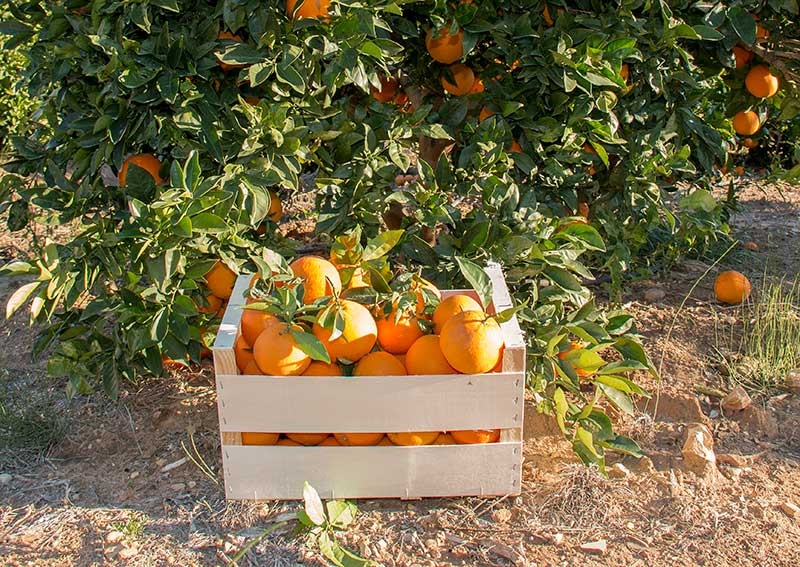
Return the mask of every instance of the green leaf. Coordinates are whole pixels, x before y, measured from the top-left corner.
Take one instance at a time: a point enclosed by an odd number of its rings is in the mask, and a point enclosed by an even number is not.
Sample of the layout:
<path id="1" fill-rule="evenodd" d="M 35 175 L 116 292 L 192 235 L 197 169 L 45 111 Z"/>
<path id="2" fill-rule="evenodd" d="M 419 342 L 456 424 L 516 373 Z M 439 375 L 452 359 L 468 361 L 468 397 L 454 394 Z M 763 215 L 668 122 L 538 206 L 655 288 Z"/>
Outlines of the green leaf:
<path id="1" fill-rule="evenodd" d="M 576 368 L 591 373 L 595 372 L 606 364 L 605 360 L 596 352 L 592 350 L 584 348 L 578 348 L 570 351 L 562 358 Z"/>
<path id="2" fill-rule="evenodd" d="M 726 11 L 728 17 L 734 30 L 742 41 L 750 45 L 756 41 L 756 23 L 751 14 L 741 6 L 733 6 Z"/>
<path id="3" fill-rule="evenodd" d="M 597 386 L 610 401 L 619 409 L 629 415 L 633 415 L 634 411 L 634 406 L 628 394 L 624 393 L 612 386 L 607 385 L 599 381 L 601 377 L 597 376 L 596 380 Z"/>
<path id="4" fill-rule="evenodd" d="M 420 133 L 430 138 L 434 139 L 453 140 L 453 137 L 449 134 L 447 132 L 441 124 L 425 124 L 420 127 L 419 130 Z"/>
<path id="5" fill-rule="evenodd" d="M 640 457 L 644 456 L 639 445 L 632 438 L 622 435 L 618 435 L 610 440 L 606 440 L 599 443 L 604 447 L 609 449 L 636 457 Z"/>
<path id="6" fill-rule="evenodd" d="M 491 280 L 483 268 L 471 260 L 458 256 L 454 256 L 454 259 L 459 268 L 460 272 L 476 292 L 481 303 L 484 309 L 488 307 L 492 300 L 493 292 L 493 286 Z"/>
<path id="7" fill-rule="evenodd" d="M 303 490 L 304 510 L 311 522 L 317 526 L 321 526 L 326 523 L 326 517 L 322 501 L 316 489 L 305 480 Z"/>
<path id="8" fill-rule="evenodd" d="M 399 230 L 391 230 L 382 232 L 375 237 L 368 240 L 362 255 L 362 261 L 367 262 L 379 259 L 387 254 L 400 241 L 405 231 L 401 229 Z"/>
<path id="9" fill-rule="evenodd" d="M 295 329 L 291 329 L 291 334 L 297 345 L 300 349 L 314 360 L 330 363 L 330 356 L 322 343 L 318 338 L 311 334 L 304 331 L 299 331 Z"/>
<path id="10" fill-rule="evenodd" d="M 514 307 L 507 308 L 495 314 L 494 319 L 499 323 L 504 323 L 511 320 L 517 313 L 527 307 L 529 300 L 527 298 L 525 302 Z"/>
<path id="11" fill-rule="evenodd" d="M 25 284 L 15 290 L 8 300 L 6 307 L 6 318 L 10 318 L 28 299 L 39 286 L 42 282 L 35 281 Z"/>
<path id="12" fill-rule="evenodd" d="M 583 243 L 586 248 L 592 250 L 605 251 L 606 247 L 598 231 L 592 225 L 583 223 L 576 222 L 566 226 L 553 237 L 560 237 L 561 235 L 568 236 L 578 239 Z"/>
<path id="13" fill-rule="evenodd" d="M 14 260 L 0 268 L 0 276 L 10 277 L 24 275 L 38 274 L 39 272 L 38 268 L 27 262 L 16 260 Z"/>
<path id="14" fill-rule="evenodd" d="M 205 232 L 214 233 L 223 232 L 229 229 L 228 225 L 222 217 L 212 213 L 205 212 L 194 216 L 191 220 L 192 224 L 192 228 L 194 232 Z"/>
<path id="15" fill-rule="evenodd" d="M 325 502 L 328 520 L 331 526 L 338 529 L 344 529 L 355 521 L 355 506 L 348 501 L 336 500 Z"/>
<path id="16" fill-rule="evenodd" d="M 579 292 L 583 290 L 583 287 L 578 279 L 568 271 L 562 268 L 555 266 L 547 266 L 543 271 L 543 275 L 549 279 L 557 286 L 567 291 Z"/>
<path id="17" fill-rule="evenodd" d="M 568 404 L 563 389 L 557 387 L 554 391 L 553 398 L 555 409 L 557 423 L 562 433 L 566 434 L 566 426 L 565 421 L 568 410 Z"/>

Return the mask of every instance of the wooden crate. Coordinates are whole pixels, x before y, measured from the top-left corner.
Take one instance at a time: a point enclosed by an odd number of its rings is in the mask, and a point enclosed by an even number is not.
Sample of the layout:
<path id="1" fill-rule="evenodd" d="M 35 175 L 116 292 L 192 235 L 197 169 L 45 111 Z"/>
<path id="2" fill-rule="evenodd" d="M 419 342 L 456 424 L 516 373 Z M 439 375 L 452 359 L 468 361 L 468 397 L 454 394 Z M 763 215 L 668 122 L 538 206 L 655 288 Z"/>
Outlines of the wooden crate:
<path id="1" fill-rule="evenodd" d="M 239 332 L 243 294 L 250 282 L 249 274 L 238 278 L 213 347 L 226 495 L 230 499 L 301 499 L 304 480 L 316 488 L 323 498 L 429 497 L 514 495 L 520 493 L 525 372 L 525 344 L 516 317 L 502 325 L 505 341 L 502 372 L 477 375 L 400 376 L 378 377 L 283 377 L 238 375 L 232 346 Z M 242 446 L 242 431 L 287 432 L 367 432 L 436 431 L 502 428 L 501 441 L 490 444 L 462 445 L 342 447 Z M 491 309 L 499 311 L 512 304 L 499 265 L 491 264 L 486 268 L 495 286 Z M 442 291 L 444 297 L 465 290 Z"/>

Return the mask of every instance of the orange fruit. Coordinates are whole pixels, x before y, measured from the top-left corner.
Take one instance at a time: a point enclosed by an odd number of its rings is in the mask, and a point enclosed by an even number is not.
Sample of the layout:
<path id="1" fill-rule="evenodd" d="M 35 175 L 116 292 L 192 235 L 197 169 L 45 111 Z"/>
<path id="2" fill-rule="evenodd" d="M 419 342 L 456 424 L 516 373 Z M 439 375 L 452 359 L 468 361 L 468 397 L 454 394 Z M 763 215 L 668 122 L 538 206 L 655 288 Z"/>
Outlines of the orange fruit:
<path id="1" fill-rule="evenodd" d="M 329 260 L 316 256 L 302 256 L 291 262 L 290 267 L 295 276 L 303 279 L 304 292 L 303 303 L 308 304 L 323 296 L 330 296 L 341 291 L 342 286 L 340 277 L 336 268 Z"/>
<path id="2" fill-rule="evenodd" d="M 277 441 L 276 445 L 281 446 L 301 446 L 302 444 L 288 438 L 282 438 Z"/>
<path id="3" fill-rule="evenodd" d="M 330 4 L 330 0 L 301 0 L 300 6 L 294 14 L 294 19 L 311 18 L 319 19 L 327 21 Z M 292 16 L 298 0 L 286 0 L 286 8 L 287 16 Z"/>
<path id="4" fill-rule="evenodd" d="M 341 335 L 331 342 L 332 329 L 327 329 L 315 322 L 312 328 L 312 332 L 324 345 L 332 361 L 345 360 L 349 362 L 354 362 L 359 360 L 370 352 L 376 343 L 378 332 L 376 323 L 368 309 L 362 305 L 354 301 L 344 299 L 339 302 L 340 314 L 344 321 L 344 327 Z"/>
<path id="5" fill-rule="evenodd" d="M 217 261 L 211 269 L 205 274 L 206 286 L 212 294 L 220 298 L 225 299 L 230 298 L 237 276 L 237 274 L 221 261 Z"/>
<path id="6" fill-rule="evenodd" d="M 287 438 L 301 445 L 308 446 L 316 446 L 323 442 L 329 435 L 328 433 L 286 433 Z"/>
<path id="7" fill-rule="evenodd" d="M 405 312 L 398 315 L 396 308 L 387 316 L 376 319 L 377 333 L 377 339 L 380 346 L 383 350 L 393 354 L 403 354 L 407 352 L 409 348 L 417 339 L 423 335 L 423 330 L 419 327 L 419 322 L 416 316 Z"/>
<path id="8" fill-rule="evenodd" d="M 283 214 L 283 209 L 281 201 L 279 197 L 273 190 L 269 190 L 270 203 L 268 211 L 268 216 L 275 224 L 279 223 Z"/>
<path id="9" fill-rule="evenodd" d="M 504 346 L 504 340 L 500 326 L 495 319 L 490 317 L 482 311 L 464 311 L 451 317 L 443 326 L 440 335 L 440 345 L 443 353 L 449 364 L 460 372 L 468 374 L 476 374 L 489 372 L 496 366 L 501 359 Z"/>
<path id="10" fill-rule="evenodd" d="M 511 144 L 508 149 L 508 152 L 513 153 L 523 153 L 523 149 L 522 147 L 517 140 L 513 140 Z"/>
<path id="11" fill-rule="evenodd" d="M 397 93 L 399 86 L 398 78 L 390 76 L 391 77 L 379 76 L 381 86 L 380 91 L 374 87 L 371 87 L 371 93 L 374 98 L 379 101 L 385 103 L 392 101 Z"/>
<path id="12" fill-rule="evenodd" d="M 366 355 L 356 363 L 353 373 L 356 376 L 378 376 L 407 375 L 404 364 L 390 353 L 382 351 L 377 351 Z"/>
<path id="13" fill-rule="evenodd" d="M 759 130 L 761 125 L 759 117 L 757 113 L 751 110 L 739 111 L 732 119 L 732 124 L 735 132 L 741 135 L 750 135 L 754 134 Z"/>
<path id="14" fill-rule="evenodd" d="M 452 445 L 456 444 L 455 439 L 448 433 L 440 433 L 434 441 L 433 444 L 436 445 Z"/>
<path id="15" fill-rule="evenodd" d="M 580 349 L 585 348 L 586 343 L 579 341 L 572 341 L 569 347 L 562 351 L 557 354 L 558 359 L 564 360 L 570 352 Z M 588 376 L 593 374 L 595 372 L 581 368 L 573 367 L 575 371 L 578 376 Z"/>
<path id="16" fill-rule="evenodd" d="M 198 306 L 197 310 L 199 313 L 208 314 L 214 314 L 218 313 L 223 306 L 224 300 L 212 294 L 208 294 L 205 298 L 207 305 L 203 306 Z"/>
<path id="17" fill-rule="evenodd" d="M 478 116 L 479 122 L 481 122 L 492 116 L 496 114 L 496 113 L 488 108 L 489 107 L 483 106 Z"/>
<path id="18" fill-rule="evenodd" d="M 542 13 L 543 18 L 547 26 L 550 27 L 554 25 L 554 21 L 550 13 L 549 8 L 547 4 L 545 4 Z"/>
<path id="19" fill-rule="evenodd" d="M 469 94 L 479 94 L 485 91 L 485 85 L 482 79 L 478 78 L 475 78 L 472 87 L 469 92 Z"/>
<path id="20" fill-rule="evenodd" d="M 582 201 L 578 203 L 577 212 L 579 217 L 580 216 L 581 216 L 588 220 L 589 216 L 589 207 L 588 203 Z"/>
<path id="21" fill-rule="evenodd" d="M 261 370 L 254 359 L 250 360 L 242 370 L 242 375 L 263 375 Z"/>
<path id="22" fill-rule="evenodd" d="M 267 312 L 253 309 L 243 309 L 241 318 L 240 327 L 241 335 L 248 344 L 253 345 L 260 334 L 266 327 L 279 322 L 275 316 Z"/>
<path id="23" fill-rule="evenodd" d="M 322 442 L 317 445 L 319 446 L 341 446 L 341 443 L 333 436 L 327 436 Z"/>
<path id="24" fill-rule="evenodd" d="M 274 445 L 278 442 L 279 434 L 275 433 L 251 432 L 242 432 L 241 435 L 242 445 Z"/>
<path id="25" fill-rule="evenodd" d="M 629 77 L 629 67 L 627 63 L 623 63 L 620 70 L 620 75 L 627 84 Z"/>
<path id="26" fill-rule="evenodd" d="M 334 433 L 334 436 L 339 443 L 344 446 L 372 446 L 377 445 L 384 438 L 384 433 Z"/>
<path id="27" fill-rule="evenodd" d="M 745 174 L 745 167 L 740 165 L 741 166 L 736 166 L 734 169 L 735 174 L 739 176 L 741 176 Z"/>
<path id="28" fill-rule="evenodd" d="M 220 31 L 217 37 L 218 40 L 229 40 L 241 43 L 244 41 L 240 36 L 227 31 Z M 218 61 L 218 64 L 225 74 L 231 70 L 240 68 L 245 65 L 238 65 L 225 63 L 221 61 Z"/>
<path id="29" fill-rule="evenodd" d="M 149 173 L 157 186 L 165 181 L 159 174 L 161 163 L 153 154 L 146 153 L 133 155 L 124 160 L 119 172 L 118 179 L 120 187 L 126 187 L 126 182 L 127 172 L 130 164 L 136 165 Z"/>
<path id="30" fill-rule="evenodd" d="M 240 334 L 236 339 L 233 347 L 236 364 L 240 371 L 243 371 L 247 366 L 250 361 L 254 360 L 252 349 L 245 339 Z"/>
<path id="31" fill-rule="evenodd" d="M 453 34 L 450 33 L 450 27 L 449 25 L 434 35 L 432 29 L 427 32 L 425 43 L 427 50 L 433 59 L 441 63 L 448 64 L 454 63 L 464 55 L 463 46 L 463 30 L 459 28 L 457 32 Z"/>
<path id="32" fill-rule="evenodd" d="M 264 374 L 278 376 L 300 375 L 307 369 L 311 362 L 311 358 L 299 348 L 292 335 L 289 325 L 281 323 L 267 326 L 259 335 L 253 345 L 253 356 L 258 366 Z"/>
<path id="33" fill-rule="evenodd" d="M 448 363 L 441 350 L 440 343 L 440 339 L 438 335 L 423 335 L 416 340 L 407 351 L 405 358 L 405 364 L 408 374 L 415 375 L 427 375 L 454 374 L 458 372 Z"/>
<path id="34" fill-rule="evenodd" d="M 377 445 L 380 446 L 395 446 L 388 437 L 384 436 Z"/>
<path id="35" fill-rule="evenodd" d="M 434 311 L 432 319 L 433 321 L 435 334 L 440 334 L 445 323 L 455 314 L 465 311 L 474 311 L 483 309 L 479 302 L 471 296 L 464 294 L 449 295 L 446 299 L 441 301 Z"/>
<path id="36" fill-rule="evenodd" d="M 302 375 L 305 376 L 342 376 L 342 369 L 337 363 L 327 363 L 314 360 Z"/>
<path id="37" fill-rule="evenodd" d="M 758 141 L 752 139 L 752 138 L 748 137 L 743 140 L 742 145 L 750 149 L 758 147 L 759 144 Z"/>
<path id="38" fill-rule="evenodd" d="M 412 290 L 415 294 L 417 299 L 416 304 L 416 314 L 419 316 L 423 314 L 426 306 L 425 300 L 426 290 L 429 295 L 433 295 L 441 301 L 441 291 L 431 282 L 423 278 L 418 278 L 412 282 Z"/>
<path id="39" fill-rule="evenodd" d="M 445 91 L 453 95 L 458 96 L 469 94 L 474 85 L 476 79 L 473 71 L 466 65 L 462 63 L 457 63 L 449 66 L 449 70 L 455 82 L 450 82 L 446 75 L 441 75 L 441 83 Z"/>
<path id="40" fill-rule="evenodd" d="M 739 46 L 733 46 L 733 53 L 735 60 L 735 68 L 738 69 L 742 68 L 748 64 L 753 58 L 753 53 L 743 47 Z"/>
<path id="41" fill-rule="evenodd" d="M 501 431 L 497 428 L 492 430 L 465 430 L 449 431 L 449 433 L 457 444 L 478 444 L 493 443 L 499 441 Z"/>
<path id="42" fill-rule="evenodd" d="M 759 39 L 768 39 L 770 35 L 770 34 L 769 30 L 760 24 L 756 24 L 756 38 Z"/>
<path id="43" fill-rule="evenodd" d="M 747 89 L 753 96 L 761 98 L 768 98 L 773 96 L 778 92 L 780 84 L 779 78 L 771 72 L 767 65 L 760 64 L 752 67 L 745 77 L 745 85 Z"/>
<path id="44" fill-rule="evenodd" d="M 720 273 L 717 277 L 714 284 L 714 292 L 717 300 L 727 304 L 736 304 L 740 303 L 748 298 L 751 292 L 751 285 L 747 277 L 735 270 L 728 270 Z"/>
<path id="45" fill-rule="evenodd" d="M 429 445 L 433 444 L 441 432 L 398 432 L 396 433 L 388 433 L 387 435 L 390 441 L 395 445 L 410 446 Z"/>

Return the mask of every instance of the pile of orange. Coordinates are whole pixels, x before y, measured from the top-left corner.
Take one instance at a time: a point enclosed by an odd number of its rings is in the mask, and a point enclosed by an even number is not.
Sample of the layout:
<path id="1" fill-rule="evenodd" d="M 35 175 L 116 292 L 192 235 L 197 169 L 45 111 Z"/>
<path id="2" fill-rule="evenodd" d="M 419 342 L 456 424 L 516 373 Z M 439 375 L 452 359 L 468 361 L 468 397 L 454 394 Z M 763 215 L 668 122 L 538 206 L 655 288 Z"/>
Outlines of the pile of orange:
<path id="1" fill-rule="evenodd" d="M 443 299 L 440 291 L 429 281 L 416 277 L 393 294 L 364 294 L 370 285 L 362 278 L 357 286 L 343 290 L 342 279 L 336 266 L 326 258 L 302 255 L 289 264 L 291 274 L 279 281 L 281 290 L 296 288 L 297 297 L 305 306 L 303 319 L 289 320 L 281 313 L 253 306 L 243 309 L 239 332 L 233 348 L 239 372 L 246 375 L 293 376 L 373 376 L 477 374 L 501 371 L 504 348 L 503 334 L 499 324 L 471 294 L 452 294 Z M 243 433 L 242 444 L 419 445 L 450 442 L 459 443 L 485 443 L 499 441 L 500 430 L 477 431 L 421 432 L 332 433 L 333 437 L 319 433 L 286 433 L 285 440 L 276 433 Z M 313 360 L 297 342 L 298 333 L 307 333 L 316 338 L 326 351 L 331 362 Z M 222 271 L 206 281 L 222 284 Z M 311 323 L 309 314 L 316 311 L 316 319 Z M 226 289 L 234 280 L 224 280 Z M 268 303 L 262 295 L 259 301 Z"/>

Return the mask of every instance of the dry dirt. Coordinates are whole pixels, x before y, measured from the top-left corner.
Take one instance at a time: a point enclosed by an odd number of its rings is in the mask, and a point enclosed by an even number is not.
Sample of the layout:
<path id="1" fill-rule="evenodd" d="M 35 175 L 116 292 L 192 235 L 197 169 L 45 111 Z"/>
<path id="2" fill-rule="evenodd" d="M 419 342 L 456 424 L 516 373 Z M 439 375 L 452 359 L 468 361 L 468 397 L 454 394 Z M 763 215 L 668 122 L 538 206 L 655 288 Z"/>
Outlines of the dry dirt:
<path id="1" fill-rule="evenodd" d="M 523 492 L 520 497 L 435 499 L 422 501 L 376 500 L 357 502 L 360 512 L 356 526 L 339 536 L 342 544 L 383 565 L 422 566 L 462 565 L 589 566 L 602 565 L 656 567 L 701 565 L 791 567 L 800 565 L 800 514 L 792 518 L 786 503 L 800 504 L 800 396 L 785 395 L 759 399 L 745 411 L 721 414 L 718 398 L 697 392 L 730 388 L 713 364 L 714 322 L 735 312 L 711 301 L 711 275 L 702 280 L 687 299 L 691 287 L 714 260 L 684 261 L 663 277 L 628 286 L 624 299 L 654 360 L 661 366 L 661 380 L 642 379 L 655 398 L 641 405 L 641 414 L 622 422 L 622 430 L 638 440 L 647 456 L 641 460 L 612 458 L 609 479 L 578 464 L 550 419 L 527 409 Z M 118 404 L 97 395 L 66 401 L 62 383 L 47 377 L 44 361 L 30 361 L 27 354 L 34 336 L 22 316 L 0 323 L 2 384 L 9 399 L 43 401 L 62 418 L 68 429 L 63 441 L 39 458 L 6 459 L 0 482 L 0 563 L 11 566 L 178 565 L 183 566 L 228 565 L 239 551 L 277 521 L 295 517 L 296 503 L 243 504 L 225 502 L 219 483 L 221 463 L 213 375 L 208 367 L 177 373 L 166 380 L 150 380 L 124 392 Z M 734 222 L 738 237 L 759 243 L 759 251 L 732 255 L 720 265 L 735 264 L 752 277 L 756 291 L 763 271 L 795 277 L 800 271 L 800 188 L 769 186 L 742 180 L 741 210 Z M 293 533 L 294 522 L 257 542 L 238 562 L 239 566 L 325 565 L 318 553 Z M 718 465 L 704 477 L 687 471 L 681 453 L 688 424 L 704 423 L 713 433 Z M 18 255 L 22 245 L 6 234 L 0 241 L 0 254 L 7 259 Z M 162 472 L 189 455 L 205 461 L 214 473 L 208 477 L 191 460 Z M 605 554 L 580 549 L 582 544 L 605 541 Z M 664 298 L 650 303 L 643 298 L 654 287 L 665 291 Z M 4 296 L 20 282 L 6 282 Z"/>

